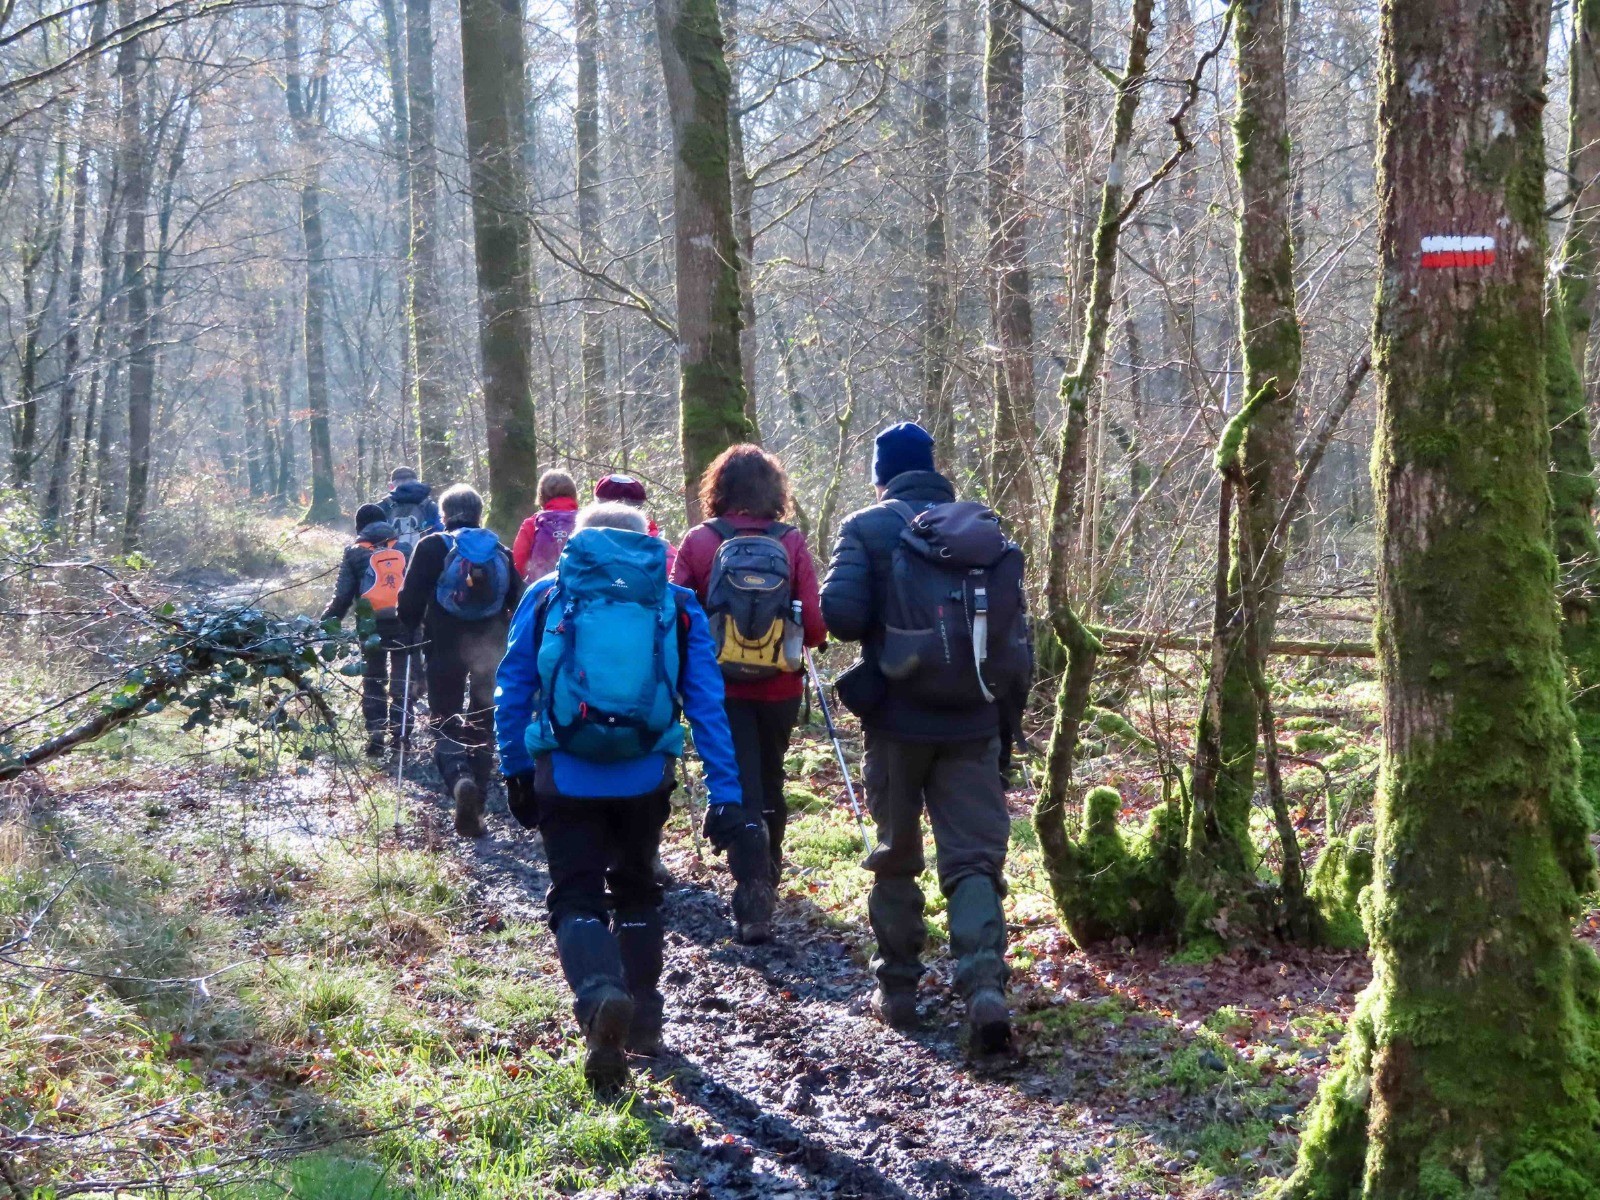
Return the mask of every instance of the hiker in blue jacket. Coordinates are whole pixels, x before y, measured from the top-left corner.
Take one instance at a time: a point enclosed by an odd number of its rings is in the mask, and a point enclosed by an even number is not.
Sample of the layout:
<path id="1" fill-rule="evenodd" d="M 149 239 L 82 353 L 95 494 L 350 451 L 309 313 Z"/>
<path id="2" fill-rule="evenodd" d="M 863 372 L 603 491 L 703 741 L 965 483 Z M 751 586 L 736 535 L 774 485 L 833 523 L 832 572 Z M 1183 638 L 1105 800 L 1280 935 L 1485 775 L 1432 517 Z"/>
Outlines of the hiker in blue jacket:
<path id="1" fill-rule="evenodd" d="M 597 1089 L 620 1085 L 627 1077 L 625 1052 L 654 1057 L 661 1046 L 663 999 L 657 987 L 662 965 L 661 887 L 652 869 L 684 745 L 683 714 L 691 723 L 709 794 L 705 835 L 721 850 L 746 833 L 747 816 L 724 701 L 723 683 L 706 617 L 692 591 L 667 582 L 665 543 L 649 536 L 643 513 L 622 503 L 600 503 L 581 511 L 555 571 L 531 587 L 517 609 L 497 681 L 496 730 L 511 812 L 519 822 L 542 833 L 549 867 L 548 918 L 587 1047 L 585 1074 Z"/>

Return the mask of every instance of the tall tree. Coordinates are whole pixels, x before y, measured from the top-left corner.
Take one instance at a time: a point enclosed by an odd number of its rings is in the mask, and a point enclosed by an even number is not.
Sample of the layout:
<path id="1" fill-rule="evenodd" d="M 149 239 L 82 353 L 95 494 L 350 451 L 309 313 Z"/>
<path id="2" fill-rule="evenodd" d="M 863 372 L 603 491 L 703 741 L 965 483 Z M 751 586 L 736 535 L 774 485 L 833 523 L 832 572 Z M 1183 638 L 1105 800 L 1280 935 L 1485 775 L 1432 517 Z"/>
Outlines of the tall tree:
<path id="1" fill-rule="evenodd" d="M 954 321 L 948 249 L 949 201 L 949 0 L 923 0 L 922 25 L 924 40 L 921 89 L 918 99 L 918 124 L 923 160 L 923 228 L 924 306 L 921 344 L 923 412 L 934 438 L 939 462 L 951 465 L 955 459 L 954 416 L 949 366 Z"/>
<path id="2" fill-rule="evenodd" d="M 1034 494 L 1032 454 L 1036 437 L 1031 282 L 1028 260 L 1027 202 L 1025 194 L 1024 86 L 1025 58 L 1019 23 L 1020 11 L 1011 0 L 989 0 L 985 65 L 987 160 L 988 271 L 996 356 L 993 380 L 995 403 L 988 470 L 990 498 L 1024 530 L 1031 526 Z"/>
<path id="3" fill-rule="evenodd" d="M 741 349 L 742 305 L 730 175 L 729 104 L 731 89 L 717 0 L 654 0 L 666 92 L 672 123 L 674 158 L 674 236 L 677 277 L 677 325 L 680 366 L 680 438 L 689 517 L 698 520 L 697 481 L 712 459 L 730 444 L 750 438 L 754 432 L 746 411 Z"/>
<path id="4" fill-rule="evenodd" d="M 303 330 L 309 441 L 311 454 L 311 499 L 304 519 L 318 523 L 333 523 L 340 515 L 333 470 L 325 328 L 330 285 L 322 207 L 323 136 L 327 118 L 329 66 L 332 32 L 332 9 L 324 10 L 322 29 L 310 74 L 303 71 L 298 6 L 292 3 L 284 8 L 286 55 L 285 90 L 294 137 L 302 157 L 299 216 L 306 259 L 303 316 Z"/>
<path id="5" fill-rule="evenodd" d="M 1579 0 L 1574 9 L 1569 95 L 1568 181 L 1573 190 L 1571 214 L 1554 290 L 1548 301 L 1548 388 L 1550 405 L 1552 526 L 1560 570 L 1563 645 L 1574 680 L 1572 700 L 1580 743 L 1585 796 L 1592 808 L 1600 804 L 1600 542 L 1594 526 L 1595 464 L 1591 446 L 1591 409 L 1584 384 L 1585 358 L 1594 311 L 1594 279 L 1600 267 L 1600 0 Z"/>
<path id="6" fill-rule="evenodd" d="M 119 85 L 118 136 L 118 166 L 124 222 L 122 276 L 122 302 L 126 345 L 128 444 L 127 481 L 121 546 L 126 554 L 139 548 L 148 493 L 155 364 L 150 334 L 151 323 L 146 232 L 150 194 L 141 93 L 141 37 L 129 35 L 119 47 L 117 65 Z M 131 26 L 138 16 L 138 0 L 119 0 L 118 19 L 123 28 Z M 102 434 L 109 427 L 102 415 Z"/>
<path id="7" fill-rule="evenodd" d="M 1550 6 L 1541 0 L 1440 0 L 1383 7 L 1380 119 L 1380 281 L 1374 340 L 1380 411 L 1372 461 L 1380 528 L 1378 651 L 1384 699 L 1382 795 L 1378 799 L 1373 893 L 1365 906 L 1375 971 L 1351 1024 L 1343 1067 L 1325 1081 L 1287 1191 L 1291 1197 L 1593 1196 L 1600 1163 L 1600 961 L 1571 935 L 1580 894 L 1595 885 L 1588 810 L 1578 791 L 1573 721 L 1564 697 L 1546 468 L 1550 442 L 1545 391 L 1543 82 Z M 1433 242 L 1433 237 L 1490 238 L 1493 250 Z"/>
<path id="8" fill-rule="evenodd" d="M 1245 403 L 1250 407 L 1239 444 L 1218 459 L 1233 526 L 1226 549 L 1227 567 L 1214 611 L 1211 657 L 1197 732 L 1184 889 L 1186 933 L 1207 936 L 1220 910 L 1234 907 L 1234 925 L 1245 926 L 1244 898 L 1256 892 L 1250 830 L 1260 719 L 1258 693 L 1275 624 L 1285 552 L 1284 503 L 1293 484 L 1295 395 L 1301 366 L 1301 334 L 1296 310 L 1291 222 L 1291 153 L 1288 123 L 1283 0 L 1244 0 L 1237 9 L 1235 26 L 1238 84 L 1234 125 L 1240 193 L 1238 268 Z"/>
<path id="9" fill-rule="evenodd" d="M 599 270 L 604 199 L 600 175 L 600 112 L 598 52 L 599 26 L 599 0 L 573 0 L 577 67 L 574 113 L 577 179 L 576 202 L 579 231 L 579 258 L 587 273 Z M 584 277 L 580 328 L 584 455 L 591 464 L 606 462 L 610 457 L 607 447 L 614 443 L 611 416 L 607 411 L 607 368 L 600 294 L 591 274 Z"/>
<path id="10" fill-rule="evenodd" d="M 438 236 L 440 176 L 437 163 L 434 40 L 430 0 L 405 0 L 407 185 L 409 225 L 408 322 L 414 362 L 412 375 L 418 424 L 419 464 L 424 479 L 444 480 L 451 474 L 450 404 L 445 373 L 444 336 L 442 322 Z"/>
<path id="11" fill-rule="evenodd" d="M 61 519 L 67 502 L 82 350 L 82 326 L 85 318 L 83 293 L 88 241 L 89 177 L 91 160 L 103 104 L 104 78 L 99 55 L 85 64 L 85 97 L 80 113 L 78 138 L 71 183 L 72 205 L 72 243 L 69 258 L 61 375 L 56 427 L 48 484 L 42 513 L 46 524 L 54 528 Z M 88 38 L 92 45 L 104 35 L 109 0 L 97 0 Z"/>
<path id="12" fill-rule="evenodd" d="M 460 11 L 464 90 L 479 302 L 479 326 L 491 500 L 490 525 L 508 537 L 537 503 L 538 455 L 531 369 L 533 279 L 525 175 L 527 89 L 522 0 L 461 0 Z"/>

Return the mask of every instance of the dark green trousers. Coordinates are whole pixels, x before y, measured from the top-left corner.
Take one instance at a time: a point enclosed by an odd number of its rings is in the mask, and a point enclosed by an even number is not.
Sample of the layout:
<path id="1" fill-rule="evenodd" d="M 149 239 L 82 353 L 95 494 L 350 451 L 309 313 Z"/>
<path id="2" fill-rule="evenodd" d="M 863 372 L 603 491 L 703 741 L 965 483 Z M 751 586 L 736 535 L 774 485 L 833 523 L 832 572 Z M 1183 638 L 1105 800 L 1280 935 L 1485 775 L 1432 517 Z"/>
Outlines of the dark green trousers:
<path id="1" fill-rule="evenodd" d="M 907 742 L 867 732 L 864 778 L 868 805 L 877 827 L 878 845 L 865 863 L 876 877 L 869 898 L 869 917 L 878 945 L 872 964 L 880 986 L 886 991 L 914 990 L 922 971 L 921 955 L 927 940 L 923 895 L 916 877 L 925 869 L 922 818 L 925 812 L 933 833 L 938 881 L 946 900 L 951 952 L 957 963 L 955 989 L 963 998 L 984 987 L 1004 988 L 1006 980 L 1003 868 L 1010 835 L 1010 821 L 998 770 L 998 738 L 936 743 Z"/>

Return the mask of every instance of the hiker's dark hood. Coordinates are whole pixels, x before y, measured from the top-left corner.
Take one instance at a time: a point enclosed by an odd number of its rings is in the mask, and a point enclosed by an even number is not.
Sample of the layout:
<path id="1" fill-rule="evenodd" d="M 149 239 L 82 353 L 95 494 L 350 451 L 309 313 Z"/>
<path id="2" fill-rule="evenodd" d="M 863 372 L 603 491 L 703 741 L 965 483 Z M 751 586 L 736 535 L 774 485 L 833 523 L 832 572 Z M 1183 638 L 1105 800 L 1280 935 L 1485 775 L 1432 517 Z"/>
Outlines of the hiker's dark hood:
<path id="1" fill-rule="evenodd" d="M 431 494 L 431 486 L 416 480 L 410 480 L 397 485 L 389 492 L 389 498 L 397 503 L 406 504 L 419 504 L 429 498 Z"/>

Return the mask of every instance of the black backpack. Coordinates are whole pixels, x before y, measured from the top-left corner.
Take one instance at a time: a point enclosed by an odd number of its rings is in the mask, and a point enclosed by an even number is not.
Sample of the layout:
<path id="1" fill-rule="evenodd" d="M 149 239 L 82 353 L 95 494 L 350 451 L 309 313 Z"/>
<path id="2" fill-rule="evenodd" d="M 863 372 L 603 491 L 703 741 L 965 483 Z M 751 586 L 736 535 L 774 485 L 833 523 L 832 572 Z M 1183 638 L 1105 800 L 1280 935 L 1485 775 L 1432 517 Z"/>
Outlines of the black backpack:
<path id="1" fill-rule="evenodd" d="M 879 670 L 890 681 L 911 691 L 921 703 L 934 707 L 971 708 L 1013 697 L 1031 681 L 1033 658 L 1024 591 L 1024 556 L 1020 548 L 1006 537 L 995 512 L 976 502 L 940 503 L 919 512 L 901 500 L 883 502 L 906 522 L 892 553 L 892 586 L 878 659 Z"/>
<path id="2" fill-rule="evenodd" d="M 722 539 L 712 559 L 704 606 L 724 678 L 734 681 L 753 681 L 803 669 L 799 639 L 792 611 L 792 562 L 782 540 L 792 528 L 776 521 L 760 532 L 742 531 L 724 519 L 706 522 Z"/>

